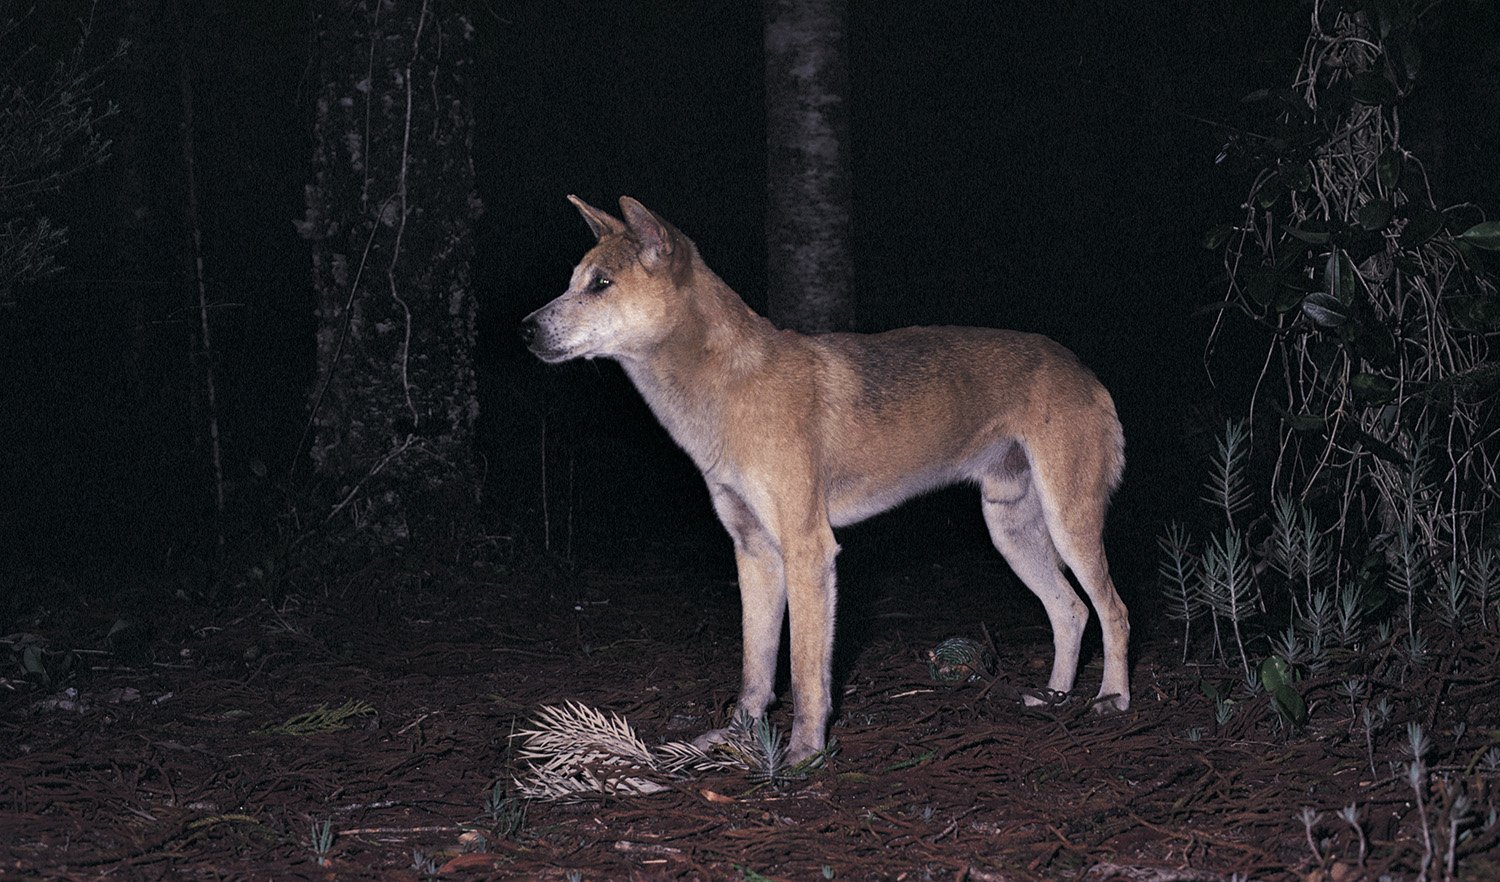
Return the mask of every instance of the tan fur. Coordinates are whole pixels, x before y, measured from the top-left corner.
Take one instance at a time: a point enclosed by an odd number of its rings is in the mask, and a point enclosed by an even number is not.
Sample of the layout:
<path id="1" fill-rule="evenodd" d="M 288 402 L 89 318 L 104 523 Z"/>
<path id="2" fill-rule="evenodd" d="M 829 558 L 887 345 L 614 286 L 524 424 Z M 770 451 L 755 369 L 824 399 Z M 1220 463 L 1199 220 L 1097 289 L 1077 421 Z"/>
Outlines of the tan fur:
<path id="1" fill-rule="evenodd" d="M 663 425 L 702 471 L 719 517 L 734 541 L 742 600 L 744 636 L 743 679 L 737 710 L 758 718 L 770 703 L 783 615 L 790 610 L 794 721 L 790 749 L 795 760 L 822 749 L 831 706 L 830 675 L 835 606 L 834 527 L 852 524 L 935 487 L 962 481 L 977 482 L 990 535 L 1015 572 L 1044 603 L 1054 634 L 1054 661 L 1048 689 L 1062 694 L 1072 690 L 1087 609 L 1060 570 L 1071 569 L 1101 617 L 1105 659 L 1100 707 L 1128 708 L 1128 615 L 1111 581 L 1101 537 L 1107 503 L 1123 472 L 1123 436 L 1110 395 L 1070 351 L 1042 335 L 979 328 L 917 327 L 876 334 L 805 335 L 777 329 L 753 311 L 703 263 L 691 241 L 635 200 L 622 196 L 623 222 L 570 196 L 599 240 L 574 271 L 568 291 L 524 320 L 530 349 L 547 363 L 604 356 L 619 361 Z"/>

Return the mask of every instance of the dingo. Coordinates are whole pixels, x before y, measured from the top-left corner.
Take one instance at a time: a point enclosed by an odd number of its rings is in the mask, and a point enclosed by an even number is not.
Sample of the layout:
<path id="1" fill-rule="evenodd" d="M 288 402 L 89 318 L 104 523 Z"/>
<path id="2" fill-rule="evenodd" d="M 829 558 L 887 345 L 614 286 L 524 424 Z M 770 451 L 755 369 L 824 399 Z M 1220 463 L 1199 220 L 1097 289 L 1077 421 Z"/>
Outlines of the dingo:
<path id="1" fill-rule="evenodd" d="M 1127 709 L 1129 702 L 1127 662 L 1128 614 L 1111 580 L 1101 538 L 1106 508 L 1123 470 L 1123 436 L 1111 396 L 1070 351 L 1046 337 L 1013 331 L 954 327 L 916 327 L 875 334 L 834 333 L 811 336 L 774 328 L 709 269 L 689 239 L 634 199 L 621 197 L 622 221 L 569 195 L 598 240 L 572 273 L 568 291 L 524 319 L 523 335 L 531 351 L 547 363 L 600 356 L 617 360 L 675 441 L 691 456 L 707 482 L 716 512 L 734 542 L 743 612 L 743 669 L 737 711 L 759 718 L 771 703 L 783 615 L 790 609 L 791 683 L 795 707 L 789 757 L 797 762 L 822 750 L 829 717 L 835 602 L 835 527 L 853 524 L 936 487 L 962 481 L 977 482 L 990 537 L 1016 574 L 1042 601 L 1053 629 L 1054 657 L 1048 691 L 1067 694 L 1073 687 L 1088 609 L 1061 572 L 1070 568 L 1101 618 L 1104 655 L 1100 708 Z M 703 746 L 723 736 L 718 729 L 698 739 Z"/>

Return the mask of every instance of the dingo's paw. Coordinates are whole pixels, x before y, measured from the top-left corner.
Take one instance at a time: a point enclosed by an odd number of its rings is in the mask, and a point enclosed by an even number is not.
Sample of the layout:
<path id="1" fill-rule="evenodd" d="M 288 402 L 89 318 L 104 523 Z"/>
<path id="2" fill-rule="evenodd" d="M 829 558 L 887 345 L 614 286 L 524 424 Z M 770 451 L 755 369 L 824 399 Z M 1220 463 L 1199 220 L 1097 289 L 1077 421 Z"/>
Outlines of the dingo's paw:
<path id="1" fill-rule="evenodd" d="M 799 743 L 795 737 L 787 752 L 787 764 L 793 768 L 801 766 L 824 752 L 825 746 L 821 743 Z"/>
<path id="2" fill-rule="evenodd" d="M 1022 693 L 1022 700 L 1024 705 L 1030 707 L 1048 707 L 1061 705 L 1068 699 L 1068 693 L 1046 688 L 1033 689 Z"/>
<path id="3" fill-rule="evenodd" d="M 1112 694 L 1102 694 L 1094 699 L 1091 710 L 1098 715 L 1109 715 L 1126 711 L 1130 705 L 1130 699 L 1128 694 L 1122 695 Z"/>

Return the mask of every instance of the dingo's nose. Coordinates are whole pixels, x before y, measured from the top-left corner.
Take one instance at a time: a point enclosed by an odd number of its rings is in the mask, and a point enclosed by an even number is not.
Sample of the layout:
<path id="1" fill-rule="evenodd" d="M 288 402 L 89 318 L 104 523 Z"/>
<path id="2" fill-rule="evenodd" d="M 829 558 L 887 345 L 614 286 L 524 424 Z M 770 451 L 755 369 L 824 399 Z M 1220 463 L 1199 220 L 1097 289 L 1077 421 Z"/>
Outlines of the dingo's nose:
<path id="1" fill-rule="evenodd" d="M 525 318 L 521 323 L 520 334 L 524 343 L 529 346 L 533 343 L 537 333 L 538 325 L 535 316 L 533 315 Z"/>

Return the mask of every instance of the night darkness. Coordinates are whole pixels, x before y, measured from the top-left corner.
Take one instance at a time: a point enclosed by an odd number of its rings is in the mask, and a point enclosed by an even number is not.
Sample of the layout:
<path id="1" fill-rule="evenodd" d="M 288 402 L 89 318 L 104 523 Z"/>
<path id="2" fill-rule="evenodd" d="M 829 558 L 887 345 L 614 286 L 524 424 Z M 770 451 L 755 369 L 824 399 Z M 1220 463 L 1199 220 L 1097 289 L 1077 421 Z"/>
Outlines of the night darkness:
<path id="1" fill-rule="evenodd" d="M 914 12 L 894 5 L 856 4 L 849 23 L 851 165 L 857 318 L 863 331 L 926 323 L 973 324 L 1042 331 L 1076 350 L 1114 392 L 1126 426 L 1132 467 L 1121 504 L 1169 514 L 1191 413 L 1204 408 L 1203 327 L 1190 312 L 1214 296 L 1215 260 L 1196 245 L 1203 231 L 1231 211 L 1244 177 L 1215 162 L 1226 134 L 1192 118 L 1234 120 L 1236 99 L 1294 57 L 1298 27 L 1239 4 L 1203 9 L 1194 3 L 1123 12 L 1091 4 L 1039 5 L 1000 16 L 960 4 Z M 527 356 L 514 331 L 518 318 L 560 292 L 589 238 L 564 194 L 608 205 L 621 193 L 642 199 L 695 239 L 710 265 L 755 308 L 764 310 L 764 137 L 760 14 L 753 4 L 533 4 L 475 7 L 479 59 L 473 79 L 475 171 L 483 203 L 474 273 L 480 300 L 481 452 L 489 464 L 488 500 L 534 542 L 541 415 L 599 497 L 579 501 L 581 535 L 604 529 L 623 505 L 631 522 L 653 521 L 649 511 L 694 506 L 690 523 L 709 512 L 697 478 L 613 367 L 592 364 L 548 371 Z M 5 355 L 13 456 L 4 477 L 12 552 L 33 567 L 62 556 L 106 568 L 125 558 L 131 571 L 163 564 L 206 515 L 204 452 L 187 364 L 194 316 L 186 295 L 174 7 L 148 5 L 130 14 L 97 12 L 96 52 L 128 38 L 132 48 L 104 75 L 102 92 L 121 112 L 103 125 L 117 156 L 46 206 L 71 232 L 65 273 L 7 306 Z M 312 14 L 299 4 L 269 4 L 239 11 L 205 6 L 182 25 L 195 86 L 205 268 L 212 290 L 231 502 L 250 520 L 266 516 L 305 419 L 313 324 L 305 249 L 293 232 L 308 174 Z M 68 20 L 32 20 L 35 27 L 67 32 Z"/>
<path id="2" fill-rule="evenodd" d="M 69 230 L 60 274 L 0 294 L 0 596 L 0 633 L 27 630 L 32 616 L 77 601 L 115 609 L 242 601 L 246 572 L 293 546 L 316 519 L 305 442 L 317 327 L 310 248 L 296 233 L 312 162 L 319 5 L 281 0 L 224 4 L 147 0 L 39 5 L 0 0 L 0 18 L 20 21 L 5 45 L 32 48 L 0 76 L 41 78 L 76 45 L 81 20 L 93 18 L 85 55 L 100 67 L 95 98 L 118 109 L 98 125 L 111 157 L 41 197 L 33 208 Z M 1287 83 L 1307 35 L 1308 2 L 855 3 L 848 8 L 848 145 L 855 308 L 861 332 L 935 323 L 1039 331 L 1075 351 L 1113 394 L 1125 430 L 1128 465 L 1105 534 L 1120 591 L 1138 617 L 1137 638 L 1155 634 L 1157 540 L 1165 522 L 1200 517 L 1203 473 L 1225 417 L 1243 413 L 1265 356 L 1265 337 L 1245 326 L 1222 327 L 1206 352 L 1226 283 L 1222 252 L 1203 248 L 1207 230 L 1240 219 L 1257 158 L 1245 146 L 1266 113 L 1243 96 Z M 519 320 L 566 289 L 571 269 L 593 241 L 566 194 L 612 210 L 619 195 L 633 195 L 693 238 L 707 263 L 758 312 L 767 309 L 765 59 L 758 2 L 486 2 L 462 4 L 475 31 L 468 79 L 474 176 L 483 211 L 474 222 L 473 286 L 478 302 L 476 458 L 484 481 L 476 531 L 510 572 L 610 574 L 645 560 L 681 562 L 723 585 L 735 560 L 697 471 L 661 428 L 617 365 L 601 360 L 546 367 L 524 349 Z M 1485 4 L 1456 2 L 1422 38 L 1426 67 L 1404 110 L 1406 147 L 1423 154 L 1438 204 L 1468 202 L 1490 219 L 1500 213 L 1500 21 Z M 999 571 L 971 488 L 945 490 L 839 534 L 845 581 L 968 555 Z M 182 63 L 191 82 L 203 266 L 211 310 L 229 542 L 214 549 L 214 513 L 180 135 Z"/>

